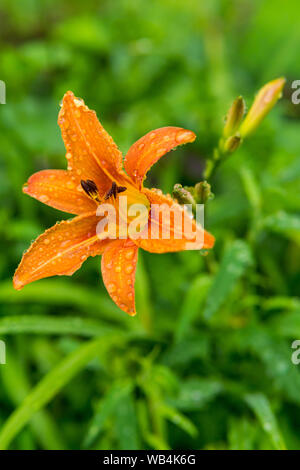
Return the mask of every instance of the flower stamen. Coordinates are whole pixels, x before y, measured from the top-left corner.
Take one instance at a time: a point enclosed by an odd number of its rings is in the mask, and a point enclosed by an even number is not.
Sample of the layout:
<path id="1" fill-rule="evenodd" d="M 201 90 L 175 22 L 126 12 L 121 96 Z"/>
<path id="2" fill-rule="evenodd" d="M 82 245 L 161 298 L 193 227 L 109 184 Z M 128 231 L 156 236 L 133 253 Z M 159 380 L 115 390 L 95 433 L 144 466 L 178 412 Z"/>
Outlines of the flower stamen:
<path id="1" fill-rule="evenodd" d="M 81 180 L 81 185 L 83 189 L 88 196 L 94 200 L 98 202 L 102 202 L 101 201 L 99 197 L 99 194 L 97 186 L 94 182 L 94 181 L 87 179 L 89 180 Z"/>
<path id="2" fill-rule="evenodd" d="M 127 188 L 126 187 L 118 186 L 117 185 L 114 181 L 109 191 L 106 194 L 104 198 L 104 200 L 106 200 L 113 196 L 114 198 L 115 200 L 116 198 L 118 193 L 120 193 L 126 191 Z"/>

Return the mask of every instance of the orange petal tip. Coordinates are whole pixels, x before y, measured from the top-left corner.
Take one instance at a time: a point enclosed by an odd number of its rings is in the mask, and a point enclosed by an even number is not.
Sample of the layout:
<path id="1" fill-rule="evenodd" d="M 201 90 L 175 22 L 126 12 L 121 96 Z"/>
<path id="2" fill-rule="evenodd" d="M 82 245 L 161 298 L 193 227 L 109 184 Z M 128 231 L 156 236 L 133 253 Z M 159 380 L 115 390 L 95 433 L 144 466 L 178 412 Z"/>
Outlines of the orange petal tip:
<path id="1" fill-rule="evenodd" d="M 196 137 L 196 134 L 193 132 L 189 130 L 183 130 L 178 132 L 175 139 L 176 141 L 179 145 L 184 144 L 190 142 L 190 143 L 195 141 Z"/>
<path id="2" fill-rule="evenodd" d="M 19 277 L 15 275 L 13 279 L 13 286 L 15 290 L 21 290 L 24 286 L 23 282 L 19 279 Z"/>

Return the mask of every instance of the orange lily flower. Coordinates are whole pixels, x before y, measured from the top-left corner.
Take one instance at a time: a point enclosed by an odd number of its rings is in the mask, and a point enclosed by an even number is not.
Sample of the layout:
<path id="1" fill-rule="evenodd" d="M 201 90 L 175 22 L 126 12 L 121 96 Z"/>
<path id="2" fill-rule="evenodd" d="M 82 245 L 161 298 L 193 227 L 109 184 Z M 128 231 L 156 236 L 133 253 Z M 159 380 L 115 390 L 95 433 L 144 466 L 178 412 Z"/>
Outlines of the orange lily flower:
<path id="1" fill-rule="evenodd" d="M 58 121 L 67 152 L 68 170 L 44 170 L 32 175 L 24 186 L 22 191 L 50 206 L 77 215 L 72 219 L 58 223 L 41 235 L 36 240 L 25 253 L 15 273 L 13 281 L 15 289 L 20 289 L 30 282 L 56 275 L 72 275 L 82 264 L 88 256 L 102 255 L 101 269 L 104 283 L 113 301 L 124 311 L 135 316 L 135 294 L 134 287 L 136 266 L 139 247 L 150 252 L 159 253 L 186 250 L 191 241 L 183 237 L 179 240 L 176 235 L 175 216 L 169 223 L 170 239 L 159 238 L 154 240 L 141 238 L 99 238 L 95 230 L 99 221 L 96 211 L 103 202 L 109 198 L 115 206 L 122 192 L 127 195 L 128 206 L 135 203 L 145 204 L 149 211 L 149 222 L 146 229 L 150 231 L 153 225 L 161 226 L 161 219 L 154 216 L 151 209 L 151 204 L 165 204 L 186 215 L 186 211 L 169 196 L 165 196 L 157 190 L 143 188 L 143 181 L 149 168 L 166 153 L 179 145 L 196 140 L 193 132 L 176 127 L 165 127 L 150 132 L 133 144 L 126 156 L 123 169 L 122 154 L 112 139 L 99 122 L 95 112 L 90 110 L 83 101 L 75 97 L 72 92 L 67 92 L 63 99 Z M 203 248 L 213 248 L 214 237 L 193 222 L 193 226 L 204 238 Z"/>

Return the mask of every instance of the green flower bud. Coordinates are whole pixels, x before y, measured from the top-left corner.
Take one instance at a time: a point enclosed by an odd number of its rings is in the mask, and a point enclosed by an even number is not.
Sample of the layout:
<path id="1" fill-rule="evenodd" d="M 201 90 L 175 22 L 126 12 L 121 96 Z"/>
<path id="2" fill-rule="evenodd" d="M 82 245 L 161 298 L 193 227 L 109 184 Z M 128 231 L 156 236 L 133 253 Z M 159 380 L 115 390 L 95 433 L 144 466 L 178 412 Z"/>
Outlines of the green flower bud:
<path id="1" fill-rule="evenodd" d="M 175 199 L 177 199 L 178 203 L 182 205 L 185 204 L 191 204 L 193 209 L 196 207 L 196 202 L 193 196 L 187 189 L 183 188 L 181 184 L 175 184 L 173 188 L 173 190 L 172 194 Z"/>
<path id="2" fill-rule="evenodd" d="M 286 80 L 283 78 L 279 78 L 268 83 L 260 89 L 246 117 L 239 130 L 241 136 L 244 137 L 248 135 L 254 131 L 258 126 L 264 118 L 270 111 L 274 106 L 278 100 L 282 95 L 282 90 L 284 86 Z"/>
<path id="3" fill-rule="evenodd" d="M 209 200 L 214 198 L 214 194 L 211 191 L 211 186 L 207 181 L 203 181 L 198 183 L 195 185 L 195 196 L 197 203 L 204 204 Z"/>
<path id="4" fill-rule="evenodd" d="M 234 101 L 230 108 L 226 117 L 226 123 L 224 127 L 223 134 L 225 138 L 230 136 L 234 134 L 237 130 L 241 123 L 245 113 L 246 107 L 244 99 L 243 99 L 241 95 L 234 100 Z"/>
<path id="5" fill-rule="evenodd" d="M 224 146 L 224 152 L 227 153 L 233 153 L 240 145 L 242 140 L 240 135 L 238 134 L 231 136 L 225 141 Z"/>

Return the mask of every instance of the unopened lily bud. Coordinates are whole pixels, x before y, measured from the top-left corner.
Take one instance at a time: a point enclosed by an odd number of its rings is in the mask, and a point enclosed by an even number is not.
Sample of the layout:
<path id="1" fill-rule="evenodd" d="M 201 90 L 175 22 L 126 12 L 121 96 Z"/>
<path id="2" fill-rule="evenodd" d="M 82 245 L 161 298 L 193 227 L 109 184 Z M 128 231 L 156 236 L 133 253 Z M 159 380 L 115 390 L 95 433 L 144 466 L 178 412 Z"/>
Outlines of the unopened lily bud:
<path id="1" fill-rule="evenodd" d="M 242 137 L 248 135 L 256 129 L 260 123 L 264 118 L 270 111 L 274 106 L 278 100 L 282 95 L 282 90 L 284 86 L 286 80 L 283 78 L 279 78 L 270 82 L 269 82 L 263 87 L 259 91 L 255 98 L 254 102 L 249 111 L 246 117 L 239 130 Z"/>
<path id="2" fill-rule="evenodd" d="M 232 153 L 237 150 L 241 143 L 241 136 L 238 134 L 231 136 L 225 141 L 224 146 L 224 152 L 227 153 Z"/>
<path id="3" fill-rule="evenodd" d="M 203 181 L 198 183 L 195 185 L 195 197 L 198 203 L 204 204 L 205 203 L 209 200 L 214 198 L 214 194 L 211 191 L 211 186 L 207 181 Z"/>
<path id="4" fill-rule="evenodd" d="M 226 117 L 226 121 L 223 132 L 223 136 L 226 138 L 232 135 L 236 132 L 242 121 L 246 108 L 245 102 L 242 96 L 238 96 L 234 101 L 230 108 Z"/>
<path id="5" fill-rule="evenodd" d="M 177 199 L 178 203 L 182 205 L 185 204 L 191 204 L 193 208 L 197 205 L 193 196 L 187 189 L 183 188 L 181 184 L 175 184 L 173 188 L 173 192 L 172 193 L 174 198 Z"/>

